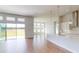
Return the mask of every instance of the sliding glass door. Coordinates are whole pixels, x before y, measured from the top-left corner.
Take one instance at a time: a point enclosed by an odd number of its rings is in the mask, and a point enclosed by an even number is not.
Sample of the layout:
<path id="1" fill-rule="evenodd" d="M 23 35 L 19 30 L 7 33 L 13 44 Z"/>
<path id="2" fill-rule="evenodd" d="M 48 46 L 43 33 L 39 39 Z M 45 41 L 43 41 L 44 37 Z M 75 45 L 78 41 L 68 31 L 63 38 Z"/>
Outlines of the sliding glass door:
<path id="1" fill-rule="evenodd" d="M 16 17 L 16 14 L 15 16 L 13 15 L 4 15 L 6 16 L 0 15 L 0 40 L 5 40 L 18 39 L 25 39 L 25 17 L 21 16 Z"/>
<path id="2" fill-rule="evenodd" d="M 7 33 L 7 40 L 12 39 L 25 39 L 25 25 L 23 24 L 17 24 L 7 23 L 6 31 Z"/>
<path id="3" fill-rule="evenodd" d="M 7 40 L 12 39 L 16 39 L 17 34 L 16 33 L 16 24 L 8 23 L 7 22 L 6 27 L 7 39 Z"/>
<path id="4" fill-rule="evenodd" d="M 6 40 L 19 39 L 25 39 L 25 24 L 15 23 L 0 23 L 0 40 Z"/>
<path id="5" fill-rule="evenodd" d="M 17 39 L 25 39 L 25 24 L 17 24 Z"/>
<path id="6" fill-rule="evenodd" d="M 5 23 L 0 23 L 0 40 L 5 40 L 6 34 L 5 35 L 6 31 Z"/>

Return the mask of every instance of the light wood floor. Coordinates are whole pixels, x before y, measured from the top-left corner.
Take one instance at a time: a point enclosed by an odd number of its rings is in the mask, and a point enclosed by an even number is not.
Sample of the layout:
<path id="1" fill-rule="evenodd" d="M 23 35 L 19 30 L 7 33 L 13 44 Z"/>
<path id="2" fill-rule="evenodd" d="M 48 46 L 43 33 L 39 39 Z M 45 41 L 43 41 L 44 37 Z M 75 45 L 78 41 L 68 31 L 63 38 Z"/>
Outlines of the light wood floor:
<path id="1" fill-rule="evenodd" d="M 69 51 L 65 50 L 65 49 L 58 46 L 44 39 L 43 40 L 39 39 L 38 40 L 36 39 L 30 39 L 22 40 L 24 39 L 20 40 L 10 40 L 4 41 L 0 41 L 0 53 L 69 53 Z"/>

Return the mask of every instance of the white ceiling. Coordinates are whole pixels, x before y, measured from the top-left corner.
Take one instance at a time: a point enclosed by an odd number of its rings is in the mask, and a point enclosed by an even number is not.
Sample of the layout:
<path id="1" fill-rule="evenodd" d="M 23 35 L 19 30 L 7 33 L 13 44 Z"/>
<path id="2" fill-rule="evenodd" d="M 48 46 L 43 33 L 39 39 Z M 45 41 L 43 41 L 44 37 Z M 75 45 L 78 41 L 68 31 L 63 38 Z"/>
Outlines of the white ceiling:
<path id="1" fill-rule="evenodd" d="M 59 6 L 53 5 L 0 5 L 0 12 L 3 12 L 15 14 L 29 16 L 34 16 L 48 13 L 52 13 L 52 15 L 56 15 L 57 14 L 62 15 L 71 11 L 73 11 L 77 9 L 79 9 L 79 6 L 74 5 L 76 6 L 71 6 L 65 5 L 67 6 L 63 5 Z"/>

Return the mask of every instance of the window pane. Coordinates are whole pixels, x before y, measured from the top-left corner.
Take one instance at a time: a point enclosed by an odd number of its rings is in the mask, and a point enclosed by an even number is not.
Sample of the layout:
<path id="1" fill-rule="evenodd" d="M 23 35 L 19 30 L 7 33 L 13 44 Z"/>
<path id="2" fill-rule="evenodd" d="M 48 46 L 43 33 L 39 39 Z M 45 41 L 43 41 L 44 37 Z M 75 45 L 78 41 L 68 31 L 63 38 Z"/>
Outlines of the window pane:
<path id="1" fill-rule="evenodd" d="M 20 22 L 25 22 L 25 18 L 18 18 L 17 20 Z"/>
<path id="2" fill-rule="evenodd" d="M 13 24 L 7 23 L 7 28 L 16 28 L 16 24 Z"/>
<path id="3" fill-rule="evenodd" d="M 40 23 L 37 23 L 38 26 L 40 26 Z"/>
<path id="4" fill-rule="evenodd" d="M 34 26 L 36 26 L 36 23 L 34 23 Z"/>
<path id="5" fill-rule="evenodd" d="M 15 18 L 13 17 L 7 17 L 7 19 L 6 17 L 7 21 L 15 21 Z"/>
<path id="6" fill-rule="evenodd" d="M 17 39 L 25 39 L 25 29 L 17 29 Z"/>
<path id="7" fill-rule="evenodd" d="M 40 32 L 40 29 L 38 29 L 37 32 Z"/>
<path id="8" fill-rule="evenodd" d="M 3 20 L 3 16 L 0 16 L 0 20 Z"/>
<path id="9" fill-rule="evenodd" d="M 16 39 L 16 29 L 15 29 L 11 28 L 13 29 L 9 29 L 5 30 L 7 31 L 7 37 L 8 41 L 10 39 Z"/>
<path id="10" fill-rule="evenodd" d="M 7 39 L 12 39 L 16 38 L 16 24 L 9 23 L 5 24 L 7 25 L 6 29 L 7 33 Z"/>
<path id="11" fill-rule="evenodd" d="M 17 28 L 25 28 L 25 24 L 17 24 Z"/>
<path id="12" fill-rule="evenodd" d="M 34 34 L 36 31 L 36 29 L 34 29 Z"/>

